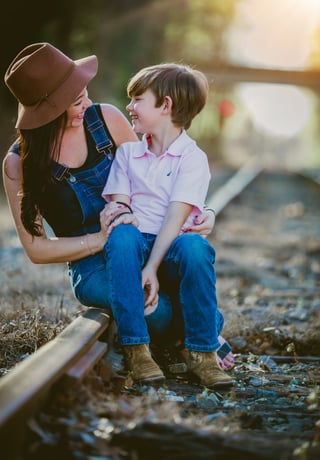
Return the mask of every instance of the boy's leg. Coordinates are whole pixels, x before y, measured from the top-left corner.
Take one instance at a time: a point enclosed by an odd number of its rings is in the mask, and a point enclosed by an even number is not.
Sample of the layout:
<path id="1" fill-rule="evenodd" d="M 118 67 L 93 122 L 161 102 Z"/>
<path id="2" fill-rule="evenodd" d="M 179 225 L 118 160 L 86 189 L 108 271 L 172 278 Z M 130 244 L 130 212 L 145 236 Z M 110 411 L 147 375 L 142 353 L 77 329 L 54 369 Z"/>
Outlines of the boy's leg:
<path id="1" fill-rule="evenodd" d="M 217 359 L 217 351 L 220 347 L 219 337 L 221 325 L 221 314 L 218 310 L 216 291 L 216 277 L 214 268 L 215 256 L 215 250 L 203 237 L 193 234 L 184 234 L 175 239 L 170 248 L 161 267 L 160 274 L 160 283 L 165 282 L 166 277 L 169 284 L 179 283 L 179 298 L 183 315 L 185 335 L 185 346 L 189 352 L 189 366 L 205 385 L 214 385 L 218 384 L 231 385 L 231 379 L 220 369 Z"/>

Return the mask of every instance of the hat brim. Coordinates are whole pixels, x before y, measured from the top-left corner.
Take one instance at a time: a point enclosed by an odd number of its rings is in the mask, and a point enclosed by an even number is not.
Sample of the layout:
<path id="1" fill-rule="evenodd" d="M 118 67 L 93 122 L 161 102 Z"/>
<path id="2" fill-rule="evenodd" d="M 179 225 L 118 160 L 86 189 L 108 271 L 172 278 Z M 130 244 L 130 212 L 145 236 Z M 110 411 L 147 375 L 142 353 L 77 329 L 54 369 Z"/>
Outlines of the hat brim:
<path id="1" fill-rule="evenodd" d="M 18 115 L 15 127 L 19 129 L 34 129 L 48 124 L 67 110 L 81 92 L 96 75 L 98 68 L 98 61 L 97 56 L 93 55 L 80 59 L 74 61 L 74 69 L 70 75 L 48 98 L 33 106 L 26 106 L 19 103 L 18 111 Z"/>

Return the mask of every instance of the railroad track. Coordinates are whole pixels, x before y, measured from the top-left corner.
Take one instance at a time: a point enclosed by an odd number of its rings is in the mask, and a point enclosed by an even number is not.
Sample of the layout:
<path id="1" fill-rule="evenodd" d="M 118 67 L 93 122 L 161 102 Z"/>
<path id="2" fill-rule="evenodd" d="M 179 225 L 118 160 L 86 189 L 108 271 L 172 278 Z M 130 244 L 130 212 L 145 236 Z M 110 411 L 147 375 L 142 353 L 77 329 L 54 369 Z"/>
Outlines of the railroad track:
<path id="1" fill-rule="evenodd" d="M 107 353 L 108 345 L 105 337 L 110 324 L 110 317 L 102 311 L 93 307 L 79 317 L 54 339 L 42 347 L 30 357 L 20 363 L 6 375 L 0 379 L 0 443 L 3 452 L 8 452 L 3 460 L 16 460 L 9 455 L 14 455 L 17 444 L 12 443 L 12 437 L 21 431 L 22 433 L 28 420 L 40 409 L 52 387 L 65 378 L 76 381 L 83 379 L 92 368 Z M 252 354 L 246 355 L 244 352 L 237 355 L 237 365 L 233 372 L 238 381 L 242 383 L 236 387 L 234 393 L 236 399 L 246 401 L 242 408 L 246 416 L 244 416 L 245 422 L 250 429 L 255 429 L 254 424 L 264 416 L 271 420 L 275 403 L 279 409 L 274 412 L 284 421 L 283 424 L 292 422 L 292 413 L 298 414 L 295 419 L 296 426 L 300 426 L 297 420 L 308 419 L 304 434 L 308 442 L 316 435 L 317 429 L 314 426 L 319 423 L 319 397 L 320 371 L 319 372 L 320 356 L 301 356 L 293 353 L 293 356 L 284 357 L 276 354 L 271 358 L 266 355 L 258 357 Z M 263 168 L 255 156 L 235 174 L 210 199 L 208 205 L 216 210 L 217 215 L 225 211 L 231 202 L 242 194 L 263 173 Z M 190 408 L 190 401 L 187 398 L 199 394 L 199 386 L 191 384 L 181 375 L 177 378 L 173 375 L 168 381 L 169 390 L 174 392 L 177 398 L 182 397 L 185 410 L 194 410 L 196 406 Z M 295 394 L 295 398 L 304 403 L 303 411 L 288 402 L 289 395 Z M 296 289 L 296 293 L 286 291 L 283 295 L 301 299 L 302 290 Z M 316 402 L 313 401 L 313 409 L 307 407 L 307 401 L 313 391 Z M 229 414 L 232 411 L 232 405 L 222 410 Z M 128 389 L 127 394 L 135 394 L 136 389 Z M 243 407 L 250 407 L 250 417 Z M 210 408 L 203 402 L 202 411 Z M 128 434 L 126 440 L 120 438 L 119 442 L 128 443 Z M 283 404 L 279 403 L 279 398 L 284 400 Z M 304 180 L 317 180 L 312 177 Z M 277 327 L 271 327 L 270 330 L 276 330 Z M 313 295 L 313 287 L 311 287 L 311 295 Z M 264 296 L 268 296 L 268 292 L 264 292 Z"/>
<path id="2" fill-rule="evenodd" d="M 63 377 L 68 377 L 72 379 L 81 379 L 107 351 L 107 344 L 99 340 L 107 329 L 111 318 L 101 310 L 90 307 L 84 314 L 76 319 L 59 334 L 56 338 L 49 342 L 28 358 L 21 362 L 10 372 L 0 379 L 0 443 L 3 452 L 10 451 L 16 447 L 13 441 L 13 437 L 23 430 L 26 420 L 32 416 L 43 401 L 52 387 Z M 12 460 L 8 457 L 2 460 Z"/>

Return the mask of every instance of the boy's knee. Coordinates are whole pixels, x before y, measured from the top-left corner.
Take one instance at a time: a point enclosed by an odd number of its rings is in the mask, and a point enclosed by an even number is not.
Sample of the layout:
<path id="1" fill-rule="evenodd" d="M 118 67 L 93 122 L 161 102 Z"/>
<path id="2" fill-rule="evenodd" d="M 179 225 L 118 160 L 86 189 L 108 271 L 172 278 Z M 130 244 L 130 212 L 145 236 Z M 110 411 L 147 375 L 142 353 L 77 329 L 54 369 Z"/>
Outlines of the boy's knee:
<path id="1" fill-rule="evenodd" d="M 112 249 L 110 248 L 116 249 L 127 254 L 131 251 L 136 247 L 140 247 L 141 238 L 141 234 L 138 229 L 134 226 L 130 224 L 120 224 L 112 230 L 111 234 L 110 234 L 106 244 L 107 248 Z"/>
<path id="2" fill-rule="evenodd" d="M 112 241 L 117 240 L 121 242 L 129 241 L 133 241 L 137 240 L 140 234 L 139 230 L 134 226 L 130 224 L 120 224 L 112 230 L 111 234 L 109 236 L 108 240 Z"/>
<path id="3" fill-rule="evenodd" d="M 197 234 L 183 234 L 176 239 L 177 250 L 181 259 L 182 256 L 186 260 L 190 260 L 194 263 L 198 261 L 202 261 L 208 258 L 214 263 L 215 257 L 215 252 L 214 248 L 210 245 L 206 239 L 201 236 Z"/>

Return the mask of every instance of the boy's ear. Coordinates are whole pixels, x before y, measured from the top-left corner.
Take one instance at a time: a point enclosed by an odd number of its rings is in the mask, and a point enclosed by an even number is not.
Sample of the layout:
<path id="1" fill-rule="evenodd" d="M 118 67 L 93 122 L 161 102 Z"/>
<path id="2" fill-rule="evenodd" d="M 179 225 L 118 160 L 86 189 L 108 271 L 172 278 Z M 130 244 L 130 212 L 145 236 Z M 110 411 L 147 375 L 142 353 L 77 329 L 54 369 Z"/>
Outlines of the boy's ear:
<path id="1" fill-rule="evenodd" d="M 173 103 L 172 105 L 172 100 L 170 96 L 165 96 L 164 99 L 164 107 L 163 105 L 164 110 L 169 111 L 171 111 L 172 107 Z"/>

